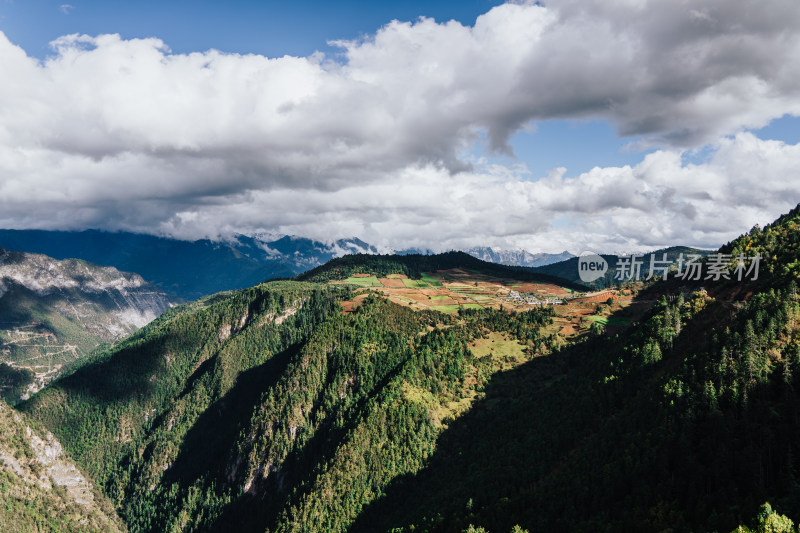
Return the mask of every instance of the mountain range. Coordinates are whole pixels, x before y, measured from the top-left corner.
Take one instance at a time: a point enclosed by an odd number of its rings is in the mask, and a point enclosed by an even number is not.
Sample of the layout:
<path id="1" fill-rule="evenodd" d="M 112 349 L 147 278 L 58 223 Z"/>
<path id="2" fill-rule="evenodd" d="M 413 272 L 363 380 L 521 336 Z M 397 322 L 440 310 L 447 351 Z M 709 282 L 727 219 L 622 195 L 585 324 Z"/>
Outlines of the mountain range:
<path id="1" fill-rule="evenodd" d="M 136 273 L 174 297 L 191 300 L 221 291 L 248 287 L 269 279 L 291 277 L 346 253 L 377 253 L 375 248 L 357 239 L 342 239 L 328 244 L 308 239 L 288 236 L 274 239 L 268 236 L 236 236 L 230 240 L 217 242 L 209 240 L 188 241 L 124 232 L 114 233 L 92 230 L 78 232 L 33 230 L 0 230 L 0 246 L 10 250 L 43 254 L 57 259 L 78 258 L 97 264 L 112 266 L 124 271 Z"/>
<path id="2" fill-rule="evenodd" d="M 602 288 L 617 285 L 622 281 L 618 275 L 618 268 L 622 260 L 629 260 L 634 255 L 641 261 L 639 277 L 642 279 L 648 275 L 651 257 L 656 261 L 667 261 L 676 267 L 681 257 L 685 260 L 692 256 L 703 258 L 711 254 L 711 250 L 682 246 L 675 246 L 652 251 L 648 253 L 619 255 L 615 254 L 604 254 L 600 255 L 608 265 L 608 269 L 602 277 L 590 283 L 593 288 Z M 577 283 L 582 283 L 579 272 L 579 258 L 573 256 L 562 261 L 545 264 L 533 267 L 532 271 L 556 277 Z M 631 273 L 626 271 L 625 276 Z"/>
<path id="3" fill-rule="evenodd" d="M 167 295 L 138 275 L 119 271 L 113 267 L 103 267 L 80 260 L 72 259 L 59 261 L 44 255 L 5 251 L 0 247 L 0 364 L 0 394 L 11 402 L 26 397 L 100 347 L 122 339 L 162 314 L 171 305 Z"/>
<path id="4" fill-rule="evenodd" d="M 112 233 L 94 230 L 71 232 L 36 230 L 0 230 L 0 245 L 8 249 L 44 254 L 59 259 L 76 257 L 97 264 L 113 266 L 124 271 L 135 272 L 176 299 L 192 300 L 221 291 L 245 288 L 269 279 L 294 277 L 340 256 L 352 254 L 378 254 L 378 248 L 356 238 L 341 239 L 327 243 L 301 237 L 260 234 L 251 236 L 239 235 L 223 241 L 202 240 L 188 241 L 124 232 Z M 561 277 L 572 282 L 579 282 L 576 257 L 567 251 L 558 254 L 532 253 L 522 249 L 510 250 L 488 247 L 469 248 L 466 253 L 481 260 L 498 264 L 531 268 L 541 273 Z M 596 288 L 613 284 L 614 268 L 618 255 L 605 255 L 611 266 L 610 273 L 593 284 Z M 667 252 L 671 261 L 681 252 L 707 255 L 708 251 L 685 247 L 673 247 L 655 252 Z M 433 255 L 431 250 L 406 249 L 395 253 L 399 255 Z"/>
<path id="5" fill-rule="evenodd" d="M 565 261 L 576 256 L 567 251 L 562 252 L 558 254 L 538 253 L 531 253 L 523 249 L 510 250 L 488 247 L 476 247 L 465 250 L 465 252 L 479 259 L 489 262 L 506 265 L 530 267 L 537 267 Z"/>
<path id="6" fill-rule="evenodd" d="M 174 296 L 187 300 L 191 300 L 220 291 L 244 288 L 269 279 L 293 277 L 342 255 L 358 253 L 379 253 L 377 248 L 356 238 L 342 239 L 327 243 L 301 237 L 260 234 L 250 236 L 238 235 L 226 241 L 199 240 L 189 241 L 124 232 L 112 233 L 94 230 L 75 232 L 36 230 L 0 230 L 0 245 L 8 249 L 44 254 L 59 259 L 75 257 L 98 264 L 113 266 L 121 270 L 135 272 Z M 465 251 L 470 255 L 489 262 L 507 265 L 532 267 L 546 265 L 574 257 L 567 251 L 560 254 L 532 253 L 525 250 L 508 250 L 486 247 L 477 247 Z M 431 250 L 409 249 L 397 252 L 401 255 L 414 254 L 431 255 Z"/>
<path id="7" fill-rule="evenodd" d="M 344 255 L 308 272 L 299 280 L 273 281 L 204 298 L 174 308 L 18 406 L 19 422 L 48 432 L 112 505 L 130 531 L 386 532 L 661 531 L 795 531 L 792 520 L 800 518 L 800 473 L 795 459 L 800 453 L 800 206 L 763 229 L 753 230 L 721 248 L 723 253 L 766 257 L 758 279 L 653 280 L 588 295 L 525 269 L 490 264 L 461 253 L 398 256 Z M 414 301 L 434 302 L 442 298 L 468 299 L 476 304 L 415 311 Z M 517 296 L 561 291 L 563 302 L 544 305 Z M 18 484 L 21 476 L 3 462 L 0 475 Z"/>

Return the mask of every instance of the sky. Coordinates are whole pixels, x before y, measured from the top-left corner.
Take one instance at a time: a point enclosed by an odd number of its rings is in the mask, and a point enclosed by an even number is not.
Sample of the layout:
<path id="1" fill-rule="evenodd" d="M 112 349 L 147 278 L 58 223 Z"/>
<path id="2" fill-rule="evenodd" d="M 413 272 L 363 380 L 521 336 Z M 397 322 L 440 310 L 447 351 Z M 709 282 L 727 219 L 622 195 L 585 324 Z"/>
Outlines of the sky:
<path id="1" fill-rule="evenodd" d="M 296 235 L 324 240 L 356 236 L 383 249 L 427 248 L 436 251 L 474 247 L 523 248 L 532 252 L 641 251 L 677 244 L 714 248 L 757 225 L 767 223 L 800 203 L 800 4 L 795 0 L 563 0 L 504 3 L 486 0 L 450 2 L 241 2 L 185 1 L 163 2 L 0 0 L 0 228 L 124 230 L 190 239 L 260 233 Z"/>

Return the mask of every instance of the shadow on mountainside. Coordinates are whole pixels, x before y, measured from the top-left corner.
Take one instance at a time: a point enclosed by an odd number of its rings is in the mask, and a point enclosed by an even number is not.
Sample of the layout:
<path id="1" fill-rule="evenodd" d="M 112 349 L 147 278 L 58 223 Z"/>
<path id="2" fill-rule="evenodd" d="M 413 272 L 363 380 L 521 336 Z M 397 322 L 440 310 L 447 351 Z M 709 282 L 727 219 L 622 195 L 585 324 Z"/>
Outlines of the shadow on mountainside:
<path id="1" fill-rule="evenodd" d="M 178 482 L 188 487 L 201 476 L 215 471 L 221 480 L 225 475 L 225 468 L 230 457 L 230 443 L 235 441 L 238 434 L 249 423 L 253 410 L 264 391 L 274 386 L 280 379 L 292 358 L 299 352 L 301 345 L 297 344 L 271 357 L 261 365 L 241 373 L 230 391 L 210 405 L 187 432 L 177 456 L 170 469 L 165 473 L 164 482 L 168 484 Z M 191 388 L 191 383 L 187 383 L 186 389 Z M 205 362 L 211 364 L 213 359 Z"/>
<path id="2" fill-rule="evenodd" d="M 781 473 L 797 439 L 800 404 L 794 392 L 781 408 L 780 417 L 791 417 L 792 424 L 775 425 L 777 415 L 769 403 L 776 394 L 774 389 L 756 385 L 747 409 L 677 411 L 669 406 L 664 390 L 671 377 L 684 376 L 685 361 L 699 351 L 709 334 L 710 326 L 731 320 L 730 306 L 721 304 L 699 312 L 660 361 L 621 371 L 623 357 L 629 359 L 640 328 L 631 328 L 614 336 L 593 337 L 548 356 L 538 357 L 514 369 L 494 375 L 485 389 L 485 396 L 446 429 L 426 467 L 416 474 L 394 479 L 383 496 L 364 509 L 348 531 L 352 533 L 403 530 L 463 532 L 471 523 L 494 533 L 508 533 L 515 524 L 532 531 L 682 531 L 712 529 L 729 530 L 755 514 L 760 504 L 774 494 L 797 494 L 795 476 Z"/>

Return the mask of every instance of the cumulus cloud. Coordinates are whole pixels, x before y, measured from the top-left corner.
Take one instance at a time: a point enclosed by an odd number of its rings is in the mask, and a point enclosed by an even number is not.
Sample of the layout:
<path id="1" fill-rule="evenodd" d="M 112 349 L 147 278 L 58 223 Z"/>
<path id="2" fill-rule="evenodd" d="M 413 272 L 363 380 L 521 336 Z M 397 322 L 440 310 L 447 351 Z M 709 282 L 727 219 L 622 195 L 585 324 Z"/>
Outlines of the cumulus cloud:
<path id="1" fill-rule="evenodd" d="M 760 3 L 705 0 L 691 3 L 647 0 L 557 1 L 546 6 L 524 3 L 504 4 L 479 17 L 473 26 L 423 19 L 413 22 L 391 22 L 366 39 L 336 42 L 343 56 L 279 57 L 202 52 L 175 55 L 158 38 L 124 40 L 116 35 L 68 35 L 53 42 L 53 55 L 43 61 L 32 59 L 0 33 L 0 223 L 5 227 L 104 228 L 167 233 L 183 237 L 215 236 L 235 231 L 271 230 L 320 237 L 355 235 L 388 246 L 460 247 L 488 243 L 525 245 L 537 249 L 575 248 L 578 244 L 624 247 L 677 242 L 715 245 L 755 222 L 767 220 L 800 199 L 790 176 L 798 171 L 798 147 L 763 141 L 743 132 L 786 114 L 800 116 L 800 6 L 793 0 L 769 0 Z M 472 163 L 462 156 L 484 134 L 493 153 L 510 153 L 509 138 L 532 121 L 565 118 L 608 120 L 621 132 L 659 149 L 634 167 L 597 169 L 573 178 L 557 171 L 546 178 Z M 714 142 L 713 157 L 701 166 L 682 163 L 681 152 Z"/>
<path id="2" fill-rule="evenodd" d="M 435 250 L 461 249 L 480 244 L 556 252 L 568 249 L 576 253 L 586 249 L 614 251 L 649 250 L 677 243 L 688 243 L 703 247 L 716 247 L 757 224 L 763 224 L 794 207 L 800 195 L 800 181 L 786 177 L 800 175 L 800 146 L 759 139 L 748 132 L 721 141 L 708 163 L 686 164 L 680 151 L 662 150 L 649 154 L 636 166 L 598 168 L 571 178 L 559 168 L 545 178 L 534 181 L 490 167 L 454 174 L 432 165 L 401 170 L 384 181 L 354 185 L 334 191 L 304 191 L 286 188 L 248 193 L 227 201 L 183 210 L 161 228 L 165 233 L 192 236 L 197 227 L 210 227 L 223 221 L 229 233 L 262 224 L 285 233 L 331 238 L 340 235 L 358 235 L 380 247 L 428 247 Z"/>

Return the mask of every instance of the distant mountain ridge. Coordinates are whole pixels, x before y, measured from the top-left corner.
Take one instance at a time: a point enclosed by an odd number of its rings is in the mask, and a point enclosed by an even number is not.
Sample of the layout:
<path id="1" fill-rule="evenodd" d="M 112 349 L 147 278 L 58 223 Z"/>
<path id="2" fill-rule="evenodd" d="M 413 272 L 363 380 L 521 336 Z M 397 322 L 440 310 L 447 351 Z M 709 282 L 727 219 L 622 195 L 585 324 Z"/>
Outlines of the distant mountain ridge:
<path id="1" fill-rule="evenodd" d="M 454 269 L 464 269 L 474 272 L 497 277 L 538 282 L 551 283 L 575 290 L 585 290 L 584 285 L 550 275 L 536 272 L 529 268 L 498 264 L 482 260 L 464 252 L 451 251 L 439 254 L 389 254 L 385 255 L 373 254 L 353 254 L 340 257 L 300 275 L 296 279 L 302 281 L 323 282 L 333 280 L 342 280 L 354 274 L 370 274 L 383 277 L 392 274 L 403 274 L 412 279 L 419 279 L 423 273 Z"/>
<path id="2" fill-rule="evenodd" d="M 324 263 L 331 259 L 344 255 L 360 253 L 379 253 L 375 247 L 357 238 L 340 239 L 328 244 L 301 237 L 291 236 L 286 236 L 273 241 L 260 241 L 256 238 L 243 236 L 236 237 L 240 243 L 246 242 L 251 239 L 272 258 L 279 258 L 296 269 L 298 274 Z"/>
<path id="3" fill-rule="evenodd" d="M 358 239 L 341 239 L 328 244 L 309 239 L 289 236 L 274 239 L 270 236 L 249 236 L 239 235 L 228 241 L 215 242 L 208 239 L 189 241 L 125 232 L 112 233 L 96 230 L 88 230 L 79 232 L 36 230 L 0 230 L 0 246 L 19 251 L 44 254 L 57 259 L 78 258 L 97 264 L 112 266 L 124 271 L 137 273 L 163 290 L 182 299 L 191 300 L 221 291 L 249 287 L 269 279 L 292 277 L 346 253 L 377 253 L 377 249 Z"/>
<path id="4" fill-rule="evenodd" d="M 57 259 L 78 258 L 98 264 L 113 266 L 123 271 L 136 272 L 165 291 L 182 299 L 191 300 L 221 291 L 245 288 L 270 279 L 294 277 L 338 257 L 351 254 L 378 254 L 378 248 L 357 238 L 340 239 L 326 243 L 303 237 L 266 234 L 237 235 L 228 240 L 216 241 L 205 239 L 190 241 L 125 232 L 112 233 L 96 230 L 72 231 L 24 230 L 0 230 L 0 245 L 8 249 L 44 254 Z M 488 262 L 512 266 L 532 267 L 551 264 L 573 256 L 567 251 L 560 254 L 532 253 L 525 250 L 505 250 L 479 246 L 466 251 L 469 255 Z M 419 254 L 432 255 L 431 250 L 409 249 L 395 252 L 399 255 Z"/>
<path id="5" fill-rule="evenodd" d="M 650 254 L 654 255 L 656 260 L 661 260 L 665 254 L 669 262 L 676 262 L 682 253 L 686 259 L 690 254 L 705 257 L 713 251 L 683 246 L 674 246 L 636 255 L 644 259 L 641 271 L 643 278 L 648 272 Z M 565 260 L 532 268 L 532 271 L 556 277 L 577 283 L 581 283 L 578 267 L 578 257 L 572 257 Z M 615 278 L 617 272 L 616 267 L 622 254 L 601 254 L 608 264 L 608 270 L 605 275 L 592 284 L 597 288 L 607 287 L 620 283 Z"/>
<path id="6" fill-rule="evenodd" d="M 124 271 L 137 273 L 166 292 L 181 299 L 192 300 L 222 291 L 246 288 L 270 279 L 295 277 L 339 257 L 354 254 L 379 254 L 376 247 L 357 238 L 340 239 L 327 243 L 303 237 L 266 234 L 237 235 L 227 240 L 217 241 L 206 239 L 191 241 L 124 232 L 113 233 L 95 230 L 77 232 L 37 230 L 0 230 L 0 246 L 10 249 L 47 255 L 56 259 L 77 258 L 101 265 L 109 265 Z M 494 264 L 533 269 L 537 272 L 580 283 L 577 273 L 577 258 L 566 250 L 560 254 L 532 253 L 523 249 L 514 250 L 491 247 L 473 247 L 464 252 L 470 256 Z M 395 255 L 435 255 L 431 250 L 415 248 L 395 251 Z M 666 250 L 697 250 L 684 247 L 673 247 Z M 614 264 L 617 255 L 604 255 Z M 600 279 L 595 285 L 599 287 L 608 284 Z"/>
<path id="7" fill-rule="evenodd" d="M 6 251 L 0 247 L 0 364 L 0 387 L 0 394 L 14 402 L 25 389 L 33 392 L 58 375 L 59 369 L 70 366 L 102 344 L 120 340 L 152 321 L 171 306 L 168 296 L 137 274 L 122 272 L 113 267 L 103 267 L 75 259 L 59 261 L 45 255 Z"/>
<path id="8" fill-rule="evenodd" d="M 465 252 L 479 259 L 490 262 L 506 265 L 530 267 L 535 267 L 548 265 L 569 259 L 576 256 L 567 251 L 564 251 L 558 254 L 540 253 L 531 253 L 523 249 L 510 250 L 506 249 L 500 249 L 489 247 L 476 247 L 465 250 Z"/>

